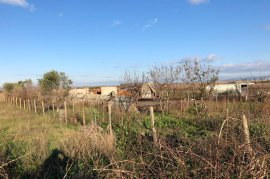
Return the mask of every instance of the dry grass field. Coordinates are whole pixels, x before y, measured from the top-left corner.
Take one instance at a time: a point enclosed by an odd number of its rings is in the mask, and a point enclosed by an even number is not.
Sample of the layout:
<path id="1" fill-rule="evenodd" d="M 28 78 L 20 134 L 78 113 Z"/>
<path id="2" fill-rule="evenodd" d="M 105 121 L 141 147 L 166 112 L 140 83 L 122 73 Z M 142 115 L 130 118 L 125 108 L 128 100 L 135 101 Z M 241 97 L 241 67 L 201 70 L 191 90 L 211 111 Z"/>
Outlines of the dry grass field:
<path id="1" fill-rule="evenodd" d="M 107 112 L 97 106 L 85 105 L 85 111 L 87 126 L 82 126 L 78 124 L 65 123 L 50 113 L 43 115 L 21 109 L 5 102 L 1 93 L 0 108 L 0 173 L 2 178 L 80 178 L 84 177 L 93 178 L 118 178 L 169 177 L 184 178 L 188 177 L 197 178 L 207 177 L 214 178 L 253 178 L 268 177 L 270 169 L 270 130 L 270 103 L 268 99 L 263 102 L 249 101 L 178 101 L 168 107 L 163 114 L 155 112 L 155 125 L 158 141 L 153 144 L 153 135 L 151 121 L 147 110 L 140 113 L 124 113 L 117 108 L 113 108 L 112 117 L 112 124 L 113 134 L 109 133 L 108 127 Z M 248 130 L 243 125 L 243 114 L 247 117 Z M 246 142 L 249 137 L 250 143 Z M 246 129 L 249 133 L 247 137 Z M 92 115 L 95 110 L 95 116 Z"/>

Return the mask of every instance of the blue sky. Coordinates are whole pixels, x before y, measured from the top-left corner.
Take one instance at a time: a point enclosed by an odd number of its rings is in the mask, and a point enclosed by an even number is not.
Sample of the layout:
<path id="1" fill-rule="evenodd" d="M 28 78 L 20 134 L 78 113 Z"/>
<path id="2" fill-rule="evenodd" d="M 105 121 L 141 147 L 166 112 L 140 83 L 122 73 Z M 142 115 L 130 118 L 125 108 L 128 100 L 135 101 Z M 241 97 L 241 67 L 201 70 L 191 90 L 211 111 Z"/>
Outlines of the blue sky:
<path id="1" fill-rule="evenodd" d="M 187 57 L 197 57 L 214 66 L 221 69 L 221 75 L 226 78 L 249 75 L 270 75 L 270 0 L 264 0 L 125 0 L 42 0 L 38 1 L 30 0 L 0 0 L 0 84 L 9 81 L 16 81 L 30 78 L 34 80 L 40 78 L 43 73 L 53 69 L 66 72 L 77 85 L 98 82 L 104 82 L 119 81 L 122 71 L 132 68 L 143 70 L 153 65 L 165 63 L 173 63 Z"/>

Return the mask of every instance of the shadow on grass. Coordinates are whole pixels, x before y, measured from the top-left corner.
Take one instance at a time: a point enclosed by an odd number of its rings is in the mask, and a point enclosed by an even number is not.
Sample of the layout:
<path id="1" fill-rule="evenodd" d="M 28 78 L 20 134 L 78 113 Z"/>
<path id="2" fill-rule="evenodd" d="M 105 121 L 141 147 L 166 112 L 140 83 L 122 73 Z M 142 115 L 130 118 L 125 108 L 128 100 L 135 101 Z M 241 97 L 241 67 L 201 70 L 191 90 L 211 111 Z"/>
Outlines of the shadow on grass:
<path id="1" fill-rule="evenodd" d="M 66 156 L 64 152 L 58 149 L 54 149 L 49 157 L 47 158 L 36 172 L 31 174 L 26 174 L 22 177 L 20 178 L 33 178 L 48 179 L 77 178 L 96 178 L 94 173 L 91 170 L 93 166 L 89 167 L 88 170 L 88 174 L 87 176 L 84 170 L 83 172 L 79 162 L 70 158 L 70 157 Z"/>
<path id="2" fill-rule="evenodd" d="M 38 173 L 38 177 L 43 178 L 63 178 L 63 177 L 68 175 L 68 173 L 74 162 L 61 151 L 57 149 L 54 149 L 48 159 L 46 159 L 40 168 L 41 169 Z"/>

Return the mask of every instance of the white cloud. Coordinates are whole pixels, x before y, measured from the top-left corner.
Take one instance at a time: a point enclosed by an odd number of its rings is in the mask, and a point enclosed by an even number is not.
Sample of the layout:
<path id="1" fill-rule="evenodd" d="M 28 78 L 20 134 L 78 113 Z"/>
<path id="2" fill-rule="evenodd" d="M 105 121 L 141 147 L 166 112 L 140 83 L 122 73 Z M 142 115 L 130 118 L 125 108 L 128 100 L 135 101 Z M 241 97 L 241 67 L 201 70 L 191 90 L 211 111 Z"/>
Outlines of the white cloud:
<path id="1" fill-rule="evenodd" d="M 216 54 L 210 54 L 205 58 L 202 60 L 208 63 L 210 63 L 216 61 L 218 57 L 217 58 Z"/>
<path id="2" fill-rule="evenodd" d="M 0 0 L 1 3 L 13 5 L 18 6 L 24 7 L 28 7 L 29 5 L 27 1 L 25 0 Z"/>
<path id="3" fill-rule="evenodd" d="M 0 3 L 5 4 L 7 4 L 21 7 L 29 9 L 31 11 L 35 11 L 35 6 L 31 4 L 30 4 L 25 0 L 0 0 Z"/>
<path id="4" fill-rule="evenodd" d="M 157 24 L 159 20 L 160 19 L 156 18 L 152 20 L 141 29 L 144 31 L 149 28 L 150 28 L 156 24 Z"/>
<path id="5" fill-rule="evenodd" d="M 236 64 L 232 63 L 224 64 L 220 66 L 221 72 L 226 73 L 234 73 L 251 72 L 258 72 L 256 73 L 265 72 L 270 72 L 270 62 L 268 61 L 256 61 L 252 62 L 239 64 Z"/>
<path id="6" fill-rule="evenodd" d="M 197 5 L 205 3 L 207 3 L 211 0 L 188 0 L 190 4 L 191 3 L 193 5 Z"/>
<path id="7" fill-rule="evenodd" d="M 118 26 L 122 25 L 122 22 L 121 21 L 116 19 L 117 20 L 113 20 L 112 25 L 113 26 Z"/>
<path id="8" fill-rule="evenodd" d="M 186 61 L 191 61 L 195 60 L 199 62 L 206 63 L 211 63 L 217 61 L 219 57 L 215 54 L 213 53 L 210 54 L 206 57 L 193 56 L 187 57 L 184 58 L 180 60 L 180 63 L 182 63 Z"/>
<path id="9" fill-rule="evenodd" d="M 270 24 L 265 26 L 265 30 L 270 31 Z"/>

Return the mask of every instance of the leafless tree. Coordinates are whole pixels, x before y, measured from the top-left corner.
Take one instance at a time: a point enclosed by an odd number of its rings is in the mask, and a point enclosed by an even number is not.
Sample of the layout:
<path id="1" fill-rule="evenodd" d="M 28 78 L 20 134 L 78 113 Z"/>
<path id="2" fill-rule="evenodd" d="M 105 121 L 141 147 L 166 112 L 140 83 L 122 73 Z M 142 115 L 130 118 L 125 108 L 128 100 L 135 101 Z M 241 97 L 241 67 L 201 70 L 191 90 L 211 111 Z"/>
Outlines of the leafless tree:
<path id="1" fill-rule="evenodd" d="M 139 98 L 140 98 L 140 90 L 143 84 L 144 83 L 149 81 L 147 76 L 146 73 L 137 71 L 135 70 L 130 70 L 124 72 L 121 78 L 121 87 L 125 89 L 128 93 L 125 97 L 125 99 L 124 99 L 127 106 L 126 105 L 127 110 L 132 104 L 137 103 Z"/>
<path id="2" fill-rule="evenodd" d="M 36 97 L 37 97 L 37 88 L 33 86 L 32 81 L 31 79 L 28 79 L 23 81 L 19 81 L 16 83 L 6 83 L 2 86 L 4 86 L 5 93 L 8 95 L 13 95 L 19 98 L 24 99 L 32 99 Z"/>
<path id="3" fill-rule="evenodd" d="M 208 85 L 212 90 L 213 88 L 215 83 L 218 79 L 219 70 L 216 69 L 209 65 L 203 64 L 197 59 L 196 58 L 194 59 L 187 59 L 183 61 L 180 65 L 182 70 L 181 77 L 182 82 L 183 82 L 188 85 L 192 93 L 193 97 L 195 97 L 195 93 L 197 89 L 199 93 L 198 96 L 201 99 L 205 97 L 207 93 L 206 88 Z"/>
<path id="4" fill-rule="evenodd" d="M 15 95 L 20 98 L 25 100 L 26 99 L 32 99 L 37 98 L 38 94 L 38 88 L 34 86 L 31 79 L 26 79 L 28 80 L 20 81 L 18 82 L 15 89 L 14 90 L 14 95 Z"/>
<path id="5" fill-rule="evenodd" d="M 148 71 L 149 75 L 150 81 L 154 83 L 155 87 L 158 89 L 159 95 L 162 99 L 163 97 L 163 93 L 166 87 L 168 93 L 170 91 L 175 83 L 179 80 L 179 77 L 181 70 L 179 66 L 180 65 L 158 65 L 153 67 Z"/>

